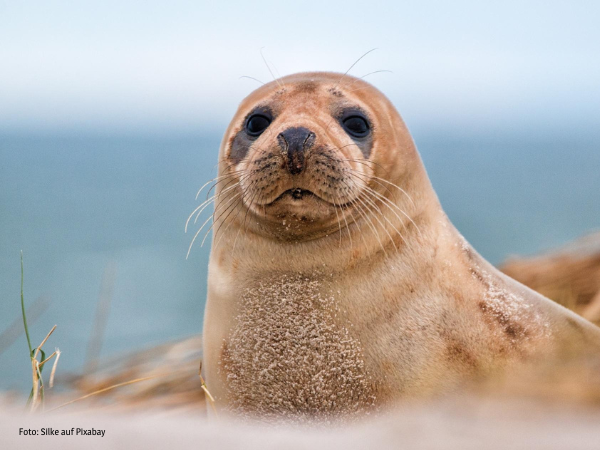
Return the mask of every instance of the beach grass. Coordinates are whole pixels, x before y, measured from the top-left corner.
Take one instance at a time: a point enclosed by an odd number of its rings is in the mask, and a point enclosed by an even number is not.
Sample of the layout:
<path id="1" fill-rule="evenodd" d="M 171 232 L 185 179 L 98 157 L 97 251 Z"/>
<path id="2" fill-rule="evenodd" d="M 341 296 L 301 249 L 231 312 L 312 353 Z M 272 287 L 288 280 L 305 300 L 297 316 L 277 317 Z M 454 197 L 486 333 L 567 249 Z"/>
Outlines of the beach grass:
<path id="1" fill-rule="evenodd" d="M 24 273 L 23 252 L 21 251 L 20 259 L 21 267 L 21 278 L 20 295 L 23 323 L 28 345 L 29 355 L 31 360 L 32 374 L 32 387 L 26 404 L 32 412 L 36 410 L 40 407 L 44 408 L 45 398 L 45 388 L 42 373 L 46 364 L 54 358 L 54 363 L 49 380 L 49 388 L 53 387 L 56 370 L 60 355 L 60 350 L 57 348 L 48 358 L 42 348 L 46 342 L 55 330 L 57 326 L 55 324 L 37 348 L 32 348 L 25 305 L 24 292 Z"/>

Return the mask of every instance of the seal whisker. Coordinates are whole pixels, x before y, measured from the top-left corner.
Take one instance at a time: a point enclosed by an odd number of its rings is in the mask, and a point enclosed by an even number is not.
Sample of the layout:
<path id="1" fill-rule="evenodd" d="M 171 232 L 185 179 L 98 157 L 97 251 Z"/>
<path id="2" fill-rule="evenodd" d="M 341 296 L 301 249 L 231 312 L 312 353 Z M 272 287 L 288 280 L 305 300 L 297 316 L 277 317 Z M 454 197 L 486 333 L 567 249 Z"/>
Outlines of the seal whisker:
<path id="1" fill-rule="evenodd" d="M 197 211 L 202 209 L 205 206 L 213 202 L 216 196 L 214 196 L 210 198 L 212 199 L 208 199 L 204 201 L 198 206 L 194 209 L 187 219 L 185 225 L 184 232 L 187 233 L 188 226 L 191 219 Z"/>
<path id="2" fill-rule="evenodd" d="M 403 220 L 394 209 L 394 208 L 406 216 L 406 213 L 400 208 L 390 200 L 376 191 L 371 188 L 367 186 L 364 190 L 376 199 L 379 199 L 382 203 L 384 205 L 395 215 L 403 226 L 406 231 L 406 226 Z"/>
<path id="3" fill-rule="evenodd" d="M 332 161 L 337 162 L 342 162 L 340 161 L 349 162 L 356 162 L 364 165 L 370 168 L 370 169 L 374 169 L 372 167 L 368 165 L 368 163 L 376 165 L 383 169 L 383 167 L 379 164 L 374 161 L 367 159 L 335 158 L 332 157 L 328 155 L 323 154 L 324 157 Z M 353 143 L 352 144 L 348 144 L 341 147 L 336 147 L 337 150 L 340 150 L 346 147 L 354 145 L 358 145 Z M 353 169 L 351 168 L 351 170 L 355 170 Z"/>
<path id="4" fill-rule="evenodd" d="M 383 169 L 383 167 L 378 163 L 374 161 L 367 159 L 353 159 L 347 158 L 349 159 L 340 159 L 340 161 L 345 161 L 356 162 L 364 165 L 372 169 L 372 167 L 368 164 L 372 164 L 377 166 Z M 355 144 L 348 144 L 348 146 L 353 145 L 357 145 Z M 346 146 L 344 146 L 340 148 L 344 148 Z"/>
<path id="5" fill-rule="evenodd" d="M 366 85 L 364 86 L 360 86 L 353 89 L 349 89 L 345 88 L 345 92 L 350 93 L 352 93 L 360 91 L 360 90 L 369 88 L 371 86 Z M 378 73 L 385 72 L 393 73 L 392 71 L 388 70 L 381 70 L 373 72 L 372 72 L 354 81 L 350 86 L 351 86 L 361 79 L 367 76 Z"/>
<path id="6" fill-rule="evenodd" d="M 209 221 L 212 219 L 214 225 L 214 211 L 205 221 L 195 234 L 191 242 L 186 255 L 186 259 L 188 259 L 190 253 L 194 243 L 197 238 L 199 234 Z M 204 238 L 201 245 L 201 247 L 202 247 L 204 243 Z M 239 195 L 239 193 L 230 200 L 230 201 L 234 198 Z M 212 227 L 212 224 L 210 228 L 209 226 L 209 232 Z M 217 208 L 219 207 L 218 205 Z"/>
<path id="7" fill-rule="evenodd" d="M 243 200 L 247 192 L 247 188 L 246 190 L 242 190 L 236 194 L 236 196 L 229 199 L 223 210 L 221 211 L 219 215 L 216 215 L 216 210 L 213 214 L 213 224 L 218 222 L 222 218 L 224 214 L 228 214 L 224 219 L 225 222 L 229 216 L 236 208 L 239 202 Z M 235 202 L 232 201 L 237 198 Z M 221 207 L 219 205 L 217 208 Z"/>
<path id="8" fill-rule="evenodd" d="M 244 76 L 240 76 L 239 79 L 243 79 L 244 78 L 248 79 L 253 80 L 261 84 L 262 85 L 266 84 L 265 83 L 256 78 L 249 76 L 248 76 L 242 75 Z"/>
<path id="9" fill-rule="evenodd" d="M 249 200 L 249 202 L 246 206 L 246 211 L 243 222 L 243 226 L 239 229 L 235 239 L 232 252 L 233 251 L 235 250 L 236 243 L 242 227 L 244 228 L 244 233 L 245 235 L 247 231 L 246 228 L 246 221 L 250 210 L 254 200 L 258 194 L 260 190 L 255 190 L 254 194 L 252 196 Z"/>
<path id="10" fill-rule="evenodd" d="M 236 210 L 239 205 L 243 205 L 245 194 L 248 192 L 243 192 L 242 197 L 237 200 L 235 206 L 228 214 L 218 226 L 214 233 L 214 237 L 217 237 L 222 226 L 226 223 L 227 225 L 221 234 L 218 238 L 215 244 L 215 248 L 217 247 L 221 240 L 223 236 L 224 236 L 231 225 L 235 220 L 240 212 L 239 208 L 236 213 L 231 220 L 227 223 L 227 221 L 230 216 L 234 210 Z"/>
<path id="11" fill-rule="evenodd" d="M 219 197 L 219 196 L 224 195 L 230 190 L 234 190 L 238 185 L 239 187 L 240 182 L 238 180 L 238 182 L 231 186 L 227 188 L 227 190 L 219 192 L 219 193 L 212 196 L 200 210 L 196 215 L 194 219 L 194 225 L 198 220 L 198 219 L 204 210 Z"/>
<path id="12" fill-rule="evenodd" d="M 373 176 L 374 179 L 379 180 L 396 188 L 402 192 L 409 200 L 413 206 L 415 208 L 417 207 L 416 206 L 412 198 L 404 189 L 397 185 L 389 181 L 379 177 Z"/>
<path id="13" fill-rule="evenodd" d="M 239 172 L 242 174 L 237 178 L 237 183 L 232 186 L 234 186 L 238 184 L 241 184 L 240 185 L 250 177 L 253 173 L 252 171 L 244 170 Z M 234 178 L 230 180 L 222 187 L 220 192 L 216 195 L 217 197 L 228 191 L 230 189 L 229 185 L 236 182 L 236 177 L 234 177 Z M 211 189 L 217 186 L 215 184 Z"/>
<path id="14" fill-rule="evenodd" d="M 229 170 L 237 165 L 237 163 L 233 162 L 230 158 L 226 157 L 224 158 L 219 158 L 217 162 L 218 163 L 213 166 L 213 168 L 217 168 L 220 164 L 224 164 L 223 170 L 224 172 Z"/>
<path id="15" fill-rule="evenodd" d="M 340 219 L 338 211 L 338 207 L 334 202 L 333 204 L 338 226 L 339 232 L 339 246 L 341 249 L 342 243 L 342 232 Z"/>
<path id="16" fill-rule="evenodd" d="M 371 220 L 360 205 L 355 202 L 359 200 L 359 197 L 357 197 L 354 204 L 356 207 L 357 211 L 369 226 L 385 254 L 387 254 L 386 250 L 381 241 L 379 234 Z"/>
<path id="17" fill-rule="evenodd" d="M 200 228 L 195 234 L 188 248 L 188 250 L 186 256 L 186 261 L 188 258 L 192 248 L 195 241 L 202 229 L 206 224 L 212 217 L 213 216 L 209 216 L 202 226 Z"/>
<path id="18" fill-rule="evenodd" d="M 368 216 L 371 221 L 370 216 L 374 216 L 377 221 L 388 235 L 395 248 L 396 247 L 393 239 L 377 215 L 373 213 L 372 209 L 364 202 L 361 194 L 356 199 L 363 205 L 366 210 L 365 214 Z M 384 251 L 385 255 L 387 252 L 381 241 L 379 234 L 376 230 L 374 223 L 373 228 L 376 233 L 378 241 L 379 241 L 380 245 Z M 370 213 L 372 214 L 367 214 L 367 212 Z"/>
<path id="19" fill-rule="evenodd" d="M 373 212 L 369 206 L 364 203 L 361 199 L 361 197 L 366 201 L 368 201 L 379 213 L 396 231 L 402 237 L 403 241 L 404 239 L 402 235 L 383 213 L 382 210 L 365 194 L 369 194 L 368 187 L 369 186 L 365 186 L 365 188 L 358 197 L 358 200 L 361 200 L 361 202 L 369 212 Z M 388 231 L 386 227 L 376 214 L 372 214 L 382 227 L 390 239 L 397 252 L 398 250 L 394 240 Z M 356 186 L 355 182 L 353 181 L 354 188 L 357 190 L 361 190 L 359 186 Z M 344 181 L 342 181 L 348 188 L 353 189 Z"/>
<path id="20" fill-rule="evenodd" d="M 353 245 L 351 233 L 350 231 L 348 222 L 345 214 L 342 214 L 346 227 L 349 239 L 351 244 L 351 248 L 353 248 Z M 340 204 L 341 205 L 342 203 L 340 198 L 336 190 L 336 195 Z M 340 205 L 340 208 L 341 210 L 341 206 Z M 343 212 L 343 211 L 344 210 L 340 211 Z"/>
<path id="21" fill-rule="evenodd" d="M 185 231 L 183 232 L 187 233 L 187 230 L 189 222 L 195 213 L 201 208 L 203 207 L 206 202 L 203 202 L 203 203 L 194 209 L 186 221 L 184 229 Z M 213 200 L 212 198 L 211 201 Z"/>
<path id="22" fill-rule="evenodd" d="M 241 204 L 243 204 L 243 199 L 239 198 L 236 202 L 235 206 L 233 209 L 218 227 L 215 231 L 213 235 L 213 240 L 218 237 L 215 244 L 214 244 L 213 248 L 217 248 L 222 238 L 226 233 L 230 226 L 233 222 L 233 220 L 229 221 L 229 222 L 223 231 L 219 237 L 219 235 L 220 227 L 227 222 L 227 219 L 233 210 L 234 210 Z M 239 214 L 239 210 L 238 212 L 234 218 Z"/>
<path id="23" fill-rule="evenodd" d="M 354 223 L 357 228 L 358 228 L 360 232 L 360 226 L 354 214 L 355 208 L 350 209 L 350 211 L 352 218 L 352 222 L 350 223 Z M 368 244 L 366 240 L 365 239 L 364 234 L 361 232 L 357 233 L 359 234 L 364 245 L 364 246 L 368 248 Z"/>
<path id="24" fill-rule="evenodd" d="M 282 86 L 280 82 L 275 76 L 268 63 L 263 53 L 264 46 L 260 49 L 260 53 L 264 63 L 272 76 L 274 80 L 281 89 Z"/>
<path id="25" fill-rule="evenodd" d="M 366 56 L 370 53 L 376 50 L 377 50 L 377 48 L 373 48 L 366 52 L 355 61 L 342 76 L 333 88 L 337 88 L 338 86 L 354 66 Z"/>
<path id="26" fill-rule="evenodd" d="M 188 217 L 188 221 L 190 220 L 191 216 L 195 213 L 197 209 L 203 206 L 209 199 L 207 198 L 190 214 L 190 217 Z M 214 180 L 212 180 L 207 183 L 200 189 L 202 189 L 209 183 L 213 181 Z M 200 192 L 199 190 L 196 196 L 196 200 Z M 210 198 L 214 198 L 214 196 Z"/>
<path id="27" fill-rule="evenodd" d="M 265 197 L 265 194 L 260 194 L 259 198 L 258 196 L 258 200 L 259 206 Z M 248 212 L 250 209 L 250 207 L 253 203 L 254 199 L 251 199 L 250 204 L 248 208 Z M 244 232 L 245 236 L 247 234 L 247 230 L 245 226 L 244 227 Z M 257 190 L 256 193 L 257 196 L 259 194 L 259 190 Z M 263 205 L 263 209 L 266 211 L 265 206 L 266 205 Z M 244 223 L 245 225 L 245 221 L 244 219 Z"/>
<path id="28" fill-rule="evenodd" d="M 195 200 L 197 200 L 199 195 L 204 188 L 209 184 L 222 177 L 220 176 L 218 176 L 208 181 L 203 185 L 202 186 L 197 192 L 196 197 L 195 195 Z"/>
<path id="29" fill-rule="evenodd" d="M 222 212 L 221 216 L 230 210 L 229 214 L 235 210 L 241 199 L 233 201 L 242 194 L 242 192 L 240 192 L 230 199 L 229 202 L 234 202 Z M 206 221 L 212 219 L 212 223 L 210 227 L 206 230 L 205 234 L 201 243 L 202 248 L 207 238 L 220 216 L 215 219 L 214 212 Z"/>
<path id="30" fill-rule="evenodd" d="M 360 172 L 350 166 L 351 167 L 345 166 L 345 170 L 358 174 L 366 178 L 365 182 L 367 185 L 369 181 L 374 181 L 386 190 L 391 193 L 389 189 L 377 180 L 374 178 L 378 178 L 373 175 L 368 174 L 363 172 Z M 335 162 L 346 161 L 353 161 L 366 166 L 373 170 L 373 168 L 368 165 L 367 166 L 367 162 L 371 162 L 374 164 L 380 165 L 372 161 L 366 160 L 360 161 L 362 160 L 346 159 L 338 159 L 330 157 L 323 155 L 331 161 Z"/>
<path id="31" fill-rule="evenodd" d="M 204 201 L 197 207 L 194 210 L 190 215 L 186 221 L 185 227 L 185 231 L 187 234 L 187 229 L 190 221 L 193 215 L 198 211 L 198 215 L 197 215 L 195 220 L 194 221 L 195 224 L 199 215 L 209 204 L 215 200 L 218 196 L 223 194 L 232 188 L 233 188 L 237 185 L 234 185 L 214 195 L 209 199 L 207 199 Z"/>
<path id="32" fill-rule="evenodd" d="M 372 191 L 373 193 L 379 197 L 383 198 L 382 199 L 385 203 L 389 203 L 390 207 L 396 208 L 399 212 L 405 216 L 417 230 L 418 234 L 422 236 L 422 232 L 418 226 L 410 216 L 409 214 L 408 214 L 401 208 L 390 200 L 383 196 L 379 193 L 373 190 Z"/>
<path id="33" fill-rule="evenodd" d="M 385 70 L 379 70 L 368 73 L 360 77 L 352 83 L 349 85 L 351 86 L 357 82 L 359 80 L 361 80 L 367 77 L 368 76 L 379 73 L 389 73 L 393 74 L 393 71 L 383 69 Z"/>
<path id="34" fill-rule="evenodd" d="M 362 172 L 359 172 L 351 167 L 347 167 L 344 169 L 353 174 L 357 174 L 367 179 L 362 181 L 367 185 L 369 181 L 373 181 L 377 183 L 391 195 L 392 194 L 388 187 L 382 184 L 374 175 L 370 175 Z M 322 155 L 327 159 L 333 162 L 340 162 L 342 161 L 347 162 L 351 161 L 363 164 L 371 169 L 373 169 L 366 163 L 371 163 L 377 165 L 381 167 L 379 164 L 369 160 L 363 159 L 364 160 L 350 159 L 346 159 L 334 158 L 327 155 Z M 356 145 L 354 144 L 348 144 L 351 145 Z M 340 147 L 342 148 L 346 146 Z"/>
<path id="35" fill-rule="evenodd" d="M 416 228 L 420 235 L 422 235 L 421 230 L 411 217 L 403 210 L 397 205 L 374 190 L 371 191 L 375 194 L 391 204 L 393 208 L 394 207 L 410 221 Z M 416 206 L 410 197 L 403 189 L 396 185 L 389 182 L 387 183 L 397 188 L 402 192 L 407 195 L 413 206 Z M 360 178 L 361 174 L 355 171 L 351 171 L 352 175 Z M 372 177 L 377 180 L 388 181 L 383 179 L 376 177 Z M 364 182 L 366 180 L 361 180 Z"/>
<path id="36" fill-rule="evenodd" d="M 206 182 L 198 191 L 195 197 L 196 201 L 197 200 L 199 195 L 204 188 L 211 183 L 214 182 L 218 181 L 224 178 L 229 177 L 235 176 L 235 171 L 234 173 L 226 174 L 215 177 L 212 179 Z"/>
<path id="37" fill-rule="evenodd" d="M 233 211 L 237 209 L 236 213 L 232 219 L 232 223 L 239 214 L 241 210 L 237 208 L 238 205 L 243 204 L 247 193 L 251 190 L 251 188 L 257 181 L 255 180 L 244 190 L 241 191 L 241 196 L 238 200 L 233 207 L 228 207 L 229 211 L 227 215 L 223 220 L 217 227 L 214 234 L 215 238 L 218 235 L 219 231 L 222 227 L 222 225 L 226 223 L 228 219 L 231 215 Z M 220 217 L 218 217 L 213 221 L 213 225 L 218 221 Z M 228 226 L 225 230 L 229 229 L 229 224 Z"/>
<path id="38" fill-rule="evenodd" d="M 422 234 L 419 228 L 411 217 L 403 210 L 396 204 L 389 199 L 373 189 L 365 185 L 364 189 L 368 189 L 371 193 L 381 200 L 391 211 L 393 211 L 396 216 L 402 224 L 406 231 L 406 226 L 403 221 L 394 210 L 394 208 L 407 218 L 415 227 L 420 235 Z M 351 173 L 351 175 L 361 179 L 356 173 Z"/>
<path id="39" fill-rule="evenodd" d="M 210 202 L 205 205 L 197 214 L 194 220 L 194 224 L 196 223 L 200 215 L 210 204 L 212 202 L 213 203 L 221 196 L 225 195 L 230 191 L 232 191 L 241 184 L 239 181 L 233 185 L 229 187 L 225 190 L 221 191 L 213 196 L 211 202 Z M 217 209 L 216 207 L 212 214 L 216 213 Z"/>
<path id="40" fill-rule="evenodd" d="M 230 196 L 234 192 L 232 188 L 231 192 L 223 193 L 225 192 L 220 192 L 217 194 L 215 194 L 215 199 L 212 200 L 220 199 L 219 198 L 222 194 L 226 198 L 216 206 L 213 212 L 207 219 L 200 228 L 198 232 L 202 230 L 208 221 L 212 219 L 214 223 L 214 221 L 217 213 L 220 208 L 227 207 L 220 213 L 224 213 L 228 209 L 227 206 L 231 204 L 235 198 L 237 198 L 241 193 L 241 192 L 234 195 Z M 238 186 L 232 186 L 233 188 Z"/>
<path id="41" fill-rule="evenodd" d="M 214 217 L 211 214 L 205 221 L 197 231 L 194 236 L 190 245 L 187 252 L 186 259 L 188 259 L 192 247 L 197 237 L 202 230 L 208 222 Z M 203 240 L 201 244 L 201 248 L 203 246 L 204 240 Z"/>
<path id="42" fill-rule="evenodd" d="M 219 184 L 220 183 L 226 182 L 222 189 L 226 188 L 233 180 L 234 182 L 237 177 L 238 180 L 242 178 L 247 172 L 247 169 L 236 171 L 234 173 L 228 174 L 223 176 L 223 178 L 217 181 L 211 186 L 207 192 L 207 199 L 210 194 L 211 191 L 216 188 Z"/>
<path id="43" fill-rule="evenodd" d="M 396 227 L 386 216 L 382 211 L 378 208 L 380 211 L 383 218 L 393 227 L 396 232 L 401 238 L 405 244 L 409 244 L 408 243 L 403 235 Z M 400 221 L 400 217 L 389 205 L 384 202 L 382 204 L 391 210 L 396 216 Z M 367 195 L 373 195 L 370 188 L 368 188 L 363 192 Z M 371 203 L 375 206 L 376 196 L 374 199 L 370 199 Z M 401 220 L 401 224 L 406 228 L 402 221 Z"/>
<path id="44" fill-rule="evenodd" d="M 401 233 L 397 229 L 392 223 L 385 215 L 382 211 L 372 199 L 368 197 L 369 192 L 365 190 L 361 194 L 365 201 L 369 202 L 372 207 L 376 208 L 379 213 L 383 219 L 387 221 L 402 238 L 404 240 Z M 387 229 L 387 228 L 379 218 L 376 214 L 375 217 L 381 225 L 384 230 L 390 239 L 396 251 L 400 251 L 399 250 L 394 240 Z"/>

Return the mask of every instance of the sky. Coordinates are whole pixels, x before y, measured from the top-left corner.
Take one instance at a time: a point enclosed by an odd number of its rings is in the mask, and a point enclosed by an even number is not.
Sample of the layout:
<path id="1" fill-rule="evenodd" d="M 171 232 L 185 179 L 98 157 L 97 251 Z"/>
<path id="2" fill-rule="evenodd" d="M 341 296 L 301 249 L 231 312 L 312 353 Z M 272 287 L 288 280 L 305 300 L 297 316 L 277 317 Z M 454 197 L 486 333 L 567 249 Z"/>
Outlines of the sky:
<path id="1" fill-rule="evenodd" d="M 381 70 L 392 71 L 373 74 L 365 78 L 391 98 L 409 125 L 421 130 L 451 130 L 457 133 L 484 133 L 488 131 L 545 132 L 586 133 L 600 126 L 600 1 L 462 1 L 444 2 L 422 1 L 201 1 L 67 1 L 63 0 L 17 1 L 0 0 L 0 132 L 192 133 L 224 127 L 240 101 L 259 84 L 242 76 L 254 77 L 264 82 L 272 79 L 261 57 L 261 48 L 276 74 L 284 75 L 300 71 L 321 70 L 344 72 L 365 52 L 377 47 L 349 72 L 358 76 Z"/>

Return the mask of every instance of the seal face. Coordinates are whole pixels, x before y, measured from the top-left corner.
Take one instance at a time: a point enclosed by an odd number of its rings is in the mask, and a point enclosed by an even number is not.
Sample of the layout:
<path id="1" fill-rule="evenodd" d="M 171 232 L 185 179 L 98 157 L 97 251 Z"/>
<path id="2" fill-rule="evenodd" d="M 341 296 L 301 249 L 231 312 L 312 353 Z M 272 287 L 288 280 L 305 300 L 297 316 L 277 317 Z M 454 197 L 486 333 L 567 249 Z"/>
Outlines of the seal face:
<path id="1" fill-rule="evenodd" d="M 369 159 L 376 146 L 378 124 L 376 115 L 369 105 L 356 96 L 343 94 L 332 82 L 324 84 L 322 75 L 317 75 L 298 83 L 281 85 L 276 89 L 258 89 L 263 94 L 258 101 L 248 101 L 230 128 L 224 151 L 225 159 L 238 174 L 239 189 L 245 193 L 239 198 L 246 208 L 264 225 L 261 231 L 283 239 L 298 239 L 315 238 L 339 226 L 351 214 L 346 206 L 356 202 L 369 182 L 373 172 Z"/>
<path id="2" fill-rule="evenodd" d="M 409 133 L 395 108 L 380 92 L 360 79 L 329 73 L 308 73 L 289 76 L 261 87 L 243 101 L 224 136 L 219 155 L 219 174 L 215 183 L 213 230 L 204 331 L 204 365 L 206 381 L 218 407 L 244 415 L 305 419 L 351 417 L 406 398 L 447 392 L 469 381 L 555 355 L 566 347 L 581 346 L 600 350 L 599 328 L 507 277 L 483 260 L 454 228 L 442 210 Z"/>

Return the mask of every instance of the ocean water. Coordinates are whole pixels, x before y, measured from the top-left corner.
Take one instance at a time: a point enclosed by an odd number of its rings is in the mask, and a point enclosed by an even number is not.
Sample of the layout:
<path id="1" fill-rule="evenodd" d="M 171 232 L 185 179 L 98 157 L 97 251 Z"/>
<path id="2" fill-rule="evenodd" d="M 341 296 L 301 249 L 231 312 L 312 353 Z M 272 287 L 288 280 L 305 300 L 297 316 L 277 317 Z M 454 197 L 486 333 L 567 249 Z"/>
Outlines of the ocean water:
<path id="1" fill-rule="evenodd" d="M 42 295 L 50 299 L 49 307 L 44 316 L 30 325 L 33 345 L 37 345 L 54 324 L 59 325 L 46 348 L 60 347 L 62 354 L 57 376 L 83 367 L 103 275 L 110 268 L 114 268 L 114 288 L 101 355 L 109 355 L 201 332 L 209 248 L 196 245 L 187 261 L 185 257 L 192 235 L 183 233 L 186 218 L 198 203 L 194 199 L 197 189 L 215 175 L 220 134 L 211 133 L 188 137 L 146 137 L 38 136 L 0 135 L 0 333 L 20 317 L 20 250 L 24 255 L 26 304 L 31 304 Z M 588 137 L 455 136 L 420 131 L 414 136 L 441 203 L 459 230 L 489 260 L 497 264 L 513 254 L 531 254 L 560 245 L 584 233 L 600 228 L 600 138 Z M 0 389 L 13 388 L 25 391 L 29 381 L 29 362 L 24 334 L 0 355 Z"/>

